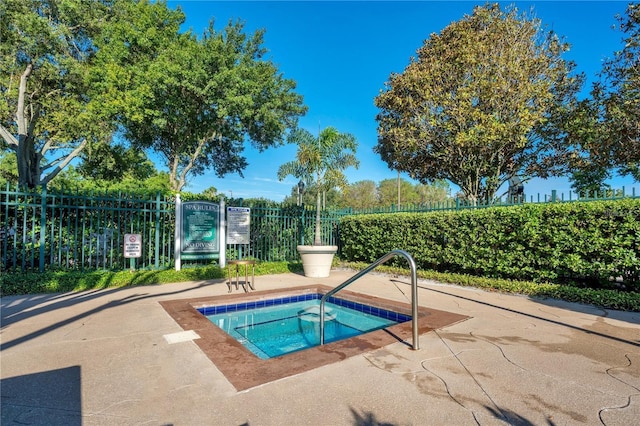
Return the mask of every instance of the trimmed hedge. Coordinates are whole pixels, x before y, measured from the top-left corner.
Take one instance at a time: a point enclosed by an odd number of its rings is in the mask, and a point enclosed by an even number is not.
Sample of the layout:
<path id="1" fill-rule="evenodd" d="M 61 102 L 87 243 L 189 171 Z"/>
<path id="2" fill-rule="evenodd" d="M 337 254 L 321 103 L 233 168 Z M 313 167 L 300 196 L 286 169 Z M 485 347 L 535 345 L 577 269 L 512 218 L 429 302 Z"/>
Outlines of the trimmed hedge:
<path id="1" fill-rule="evenodd" d="M 570 283 L 593 288 L 607 288 L 640 291 L 640 199 L 624 199 L 620 200 L 562 203 L 532 204 L 471 210 L 350 216 L 342 219 L 340 224 L 341 258 L 347 261 L 370 263 L 394 249 L 404 249 L 413 256 L 418 268 L 488 277 L 543 282 Z"/>

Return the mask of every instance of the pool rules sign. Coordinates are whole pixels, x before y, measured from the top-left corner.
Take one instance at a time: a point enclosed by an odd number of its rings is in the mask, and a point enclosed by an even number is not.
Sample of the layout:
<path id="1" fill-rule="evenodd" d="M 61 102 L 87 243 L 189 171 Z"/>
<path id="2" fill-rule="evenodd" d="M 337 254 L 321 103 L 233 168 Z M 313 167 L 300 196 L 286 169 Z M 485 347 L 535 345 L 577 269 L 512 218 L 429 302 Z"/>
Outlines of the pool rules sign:
<path id="1" fill-rule="evenodd" d="M 176 198 L 175 257 L 176 270 L 181 270 L 181 260 L 219 259 L 220 267 L 225 265 L 225 254 L 221 242 L 225 241 L 224 228 L 224 200 L 218 204 L 202 201 L 181 202 L 179 194 Z"/>
<path id="2" fill-rule="evenodd" d="M 250 208 L 240 207 L 227 207 L 227 244 L 250 244 Z"/>

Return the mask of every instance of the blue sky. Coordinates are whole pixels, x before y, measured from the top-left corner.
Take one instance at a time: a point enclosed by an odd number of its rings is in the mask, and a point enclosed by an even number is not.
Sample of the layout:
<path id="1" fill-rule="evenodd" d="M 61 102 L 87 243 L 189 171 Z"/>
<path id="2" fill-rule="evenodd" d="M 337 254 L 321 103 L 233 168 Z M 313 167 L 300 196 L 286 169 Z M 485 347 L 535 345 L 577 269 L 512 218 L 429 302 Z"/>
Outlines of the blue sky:
<path id="1" fill-rule="evenodd" d="M 392 72 L 402 72 L 415 52 L 432 33 L 438 33 L 449 24 L 472 12 L 474 6 L 486 2 L 452 1 L 352 1 L 211 1 L 182 0 L 167 2 L 170 8 L 180 6 L 186 15 L 186 26 L 199 35 L 213 18 L 216 28 L 221 30 L 230 18 L 244 20 L 246 32 L 265 29 L 264 47 L 268 49 L 268 56 L 285 76 L 298 82 L 297 92 L 303 95 L 309 112 L 299 120 L 299 125 L 317 135 L 319 128 L 334 126 L 340 131 L 354 134 L 359 143 L 357 154 L 360 164 L 359 169 L 348 169 L 346 173 L 350 183 L 365 180 L 395 179 L 398 172 L 390 170 L 373 150 L 377 140 L 374 99 Z M 616 14 L 624 14 L 627 1 L 545 1 L 523 2 L 499 2 L 504 6 L 515 4 L 521 12 L 532 10 L 545 26 L 564 38 L 572 47 L 565 57 L 577 62 L 577 71 L 586 73 L 589 87 L 601 67 L 601 62 L 622 47 L 622 33 L 613 29 Z M 199 192 L 211 186 L 228 196 L 247 198 L 262 197 L 278 201 L 289 195 L 295 180 L 291 177 L 279 183 L 276 173 L 280 165 L 295 158 L 296 146 L 289 145 L 279 148 L 272 148 L 260 154 L 248 147 L 245 152 L 249 165 L 242 178 L 235 173 L 220 179 L 212 173 L 190 179 L 186 191 Z M 524 185 L 526 195 L 549 194 L 552 189 L 568 193 L 570 186 L 567 179 L 540 180 L 535 179 Z M 633 185 L 633 180 L 616 178 L 611 183 L 615 187 Z"/>

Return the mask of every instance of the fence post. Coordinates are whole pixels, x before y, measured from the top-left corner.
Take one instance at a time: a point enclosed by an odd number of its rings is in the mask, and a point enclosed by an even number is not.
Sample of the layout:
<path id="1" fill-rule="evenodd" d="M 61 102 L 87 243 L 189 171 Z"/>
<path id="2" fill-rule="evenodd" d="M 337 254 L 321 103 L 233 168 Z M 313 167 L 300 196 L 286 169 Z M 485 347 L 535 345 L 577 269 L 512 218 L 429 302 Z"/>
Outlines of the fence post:
<path id="1" fill-rule="evenodd" d="M 40 222 L 39 243 L 40 245 L 39 250 L 40 254 L 39 261 L 39 271 L 44 273 L 45 265 L 45 242 L 46 220 L 47 194 L 46 187 L 44 187 L 41 196 L 41 203 Z"/>
<path id="2" fill-rule="evenodd" d="M 175 239 L 174 254 L 175 268 L 176 272 L 181 270 L 181 256 L 180 251 L 181 247 L 180 230 L 182 225 L 181 216 L 181 204 L 180 193 L 176 194 L 175 207 L 175 218 L 174 241 Z"/>
<path id="3" fill-rule="evenodd" d="M 156 199 L 155 210 L 156 208 L 155 215 L 155 268 L 159 270 L 159 264 L 160 242 L 160 210 L 161 206 L 160 201 L 160 192 L 157 192 Z"/>
<path id="4" fill-rule="evenodd" d="M 305 213 L 306 211 L 304 203 L 301 204 L 302 208 L 300 220 L 300 245 L 304 245 L 305 241 L 304 242 L 305 226 Z"/>

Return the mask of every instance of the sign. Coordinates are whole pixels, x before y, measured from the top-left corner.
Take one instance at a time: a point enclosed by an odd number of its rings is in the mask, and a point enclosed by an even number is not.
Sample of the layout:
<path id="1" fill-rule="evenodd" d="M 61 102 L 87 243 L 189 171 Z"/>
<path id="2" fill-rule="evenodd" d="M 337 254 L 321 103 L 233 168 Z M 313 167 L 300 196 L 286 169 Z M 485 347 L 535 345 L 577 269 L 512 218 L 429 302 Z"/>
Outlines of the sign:
<path id="1" fill-rule="evenodd" d="M 227 207 L 227 244 L 250 244 L 250 208 L 238 207 Z"/>
<path id="2" fill-rule="evenodd" d="M 124 258 L 137 258 L 141 257 L 142 253 L 142 241 L 141 234 L 124 234 Z"/>
<path id="3" fill-rule="evenodd" d="M 219 219 L 219 205 L 208 202 L 182 202 L 180 250 L 182 259 L 211 259 L 218 258 L 220 250 L 220 244 L 218 239 Z"/>

